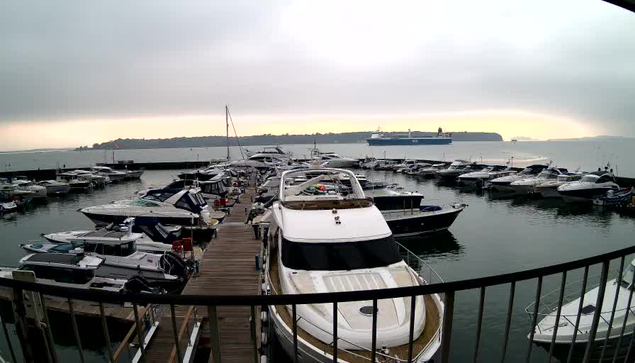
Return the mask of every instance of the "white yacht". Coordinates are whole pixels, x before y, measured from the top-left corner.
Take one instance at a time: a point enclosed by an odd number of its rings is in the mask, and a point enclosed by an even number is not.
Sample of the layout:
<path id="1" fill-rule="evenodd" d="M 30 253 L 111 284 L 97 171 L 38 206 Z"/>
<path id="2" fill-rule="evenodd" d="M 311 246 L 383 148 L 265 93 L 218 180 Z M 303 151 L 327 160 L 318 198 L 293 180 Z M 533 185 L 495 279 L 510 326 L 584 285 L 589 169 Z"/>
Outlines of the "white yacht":
<path id="1" fill-rule="evenodd" d="M 163 189 L 149 190 L 142 198 L 116 201 L 108 204 L 83 208 L 80 211 L 98 225 L 107 225 L 111 223 L 122 223 L 127 217 L 140 217 L 155 218 L 161 223 L 167 225 L 195 226 L 210 224 L 211 220 L 207 204 L 199 193 L 199 189 L 192 188 L 185 190 Z"/>
<path id="2" fill-rule="evenodd" d="M 85 170 L 78 169 L 73 171 L 71 171 L 86 180 L 90 181 L 93 187 L 102 188 L 111 182 L 110 178 L 103 174 L 99 174 L 95 173 Z"/>
<path id="3" fill-rule="evenodd" d="M 109 167 L 103 166 L 95 166 L 90 169 L 93 174 L 104 176 L 109 178 L 111 182 L 116 183 L 122 181 L 127 177 L 126 173 L 121 171 L 115 170 Z"/>
<path id="4" fill-rule="evenodd" d="M 402 260 L 392 234 L 381 213 L 365 195 L 352 172 L 341 169 L 311 169 L 306 182 L 293 184 L 299 175 L 308 171 L 288 171 L 282 174 L 278 201 L 274 203 L 266 219 L 270 222 L 268 252 L 266 259 L 266 283 L 274 294 L 299 294 L 381 289 L 422 285 L 427 283 Z M 369 301 L 342 302 L 338 304 L 338 362 L 368 362 L 371 354 L 373 312 L 377 313 L 377 361 L 407 362 L 410 322 L 410 297 L 379 300 L 376 312 Z M 298 348 L 300 362 L 332 362 L 333 320 L 331 304 L 308 304 L 297 306 Z M 444 306 L 437 294 L 416 297 L 413 349 L 414 362 L 429 362 L 435 358 L 441 344 L 442 322 Z M 292 312 L 290 306 L 270 306 L 269 315 L 281 345 L 289 355 L 293 354 Z M 351 187 L 339 189 L 339 178 L 343 175 L 351 181 Z"/>
<path id="5" fill-rule="evenodd" d="M 432 165 L 428 163 L 415 163 L 401 172 L 404 174 L 414 176 L 414 175 L 418 175 L 420 170 L 422 170 L 431 167 Z"/>
<path id="6" fill-rule="evenodd" d="M 39 200 L 45 200 L 47 197 L 47 188 L 36 184 L 37 183 L 30 181 L 17 179 L 12 181 L 12 184 L 18 189 L 24 190 L 28 191 L 33 192 L 32 198 Z"/>
<path id="7" fill-rule="evenodd" d="M 407 159 L 402 162 L 394 165 L 393 166 L 393 171 L 397 172 L 398 173 L 403 173 L 405 170 L 418 163 L 416 160 L 409 160 Z"/>
<path id="8" fill-rule="evenodd" d="M 39 185 L 46 188 L 47 195 L 62 195 L 66 194 L 70 191 L 71 187 L 70 187 L 69 183 L 53 180 L 44 180 L 37 183 Z"/>
<path id="9" fill-rule="evenodd" d="M 565 201 L 570 202 L 591 202 L 594 198 L 605 195 L 610 190 L 616 191 L 620 189 L 619 185 L 615 181 L 614 176 L 610 173 L 600 171 L 588 174 L 582 177 L 579 181 L 575 181 L 564 184 L 557 188 L 558 193 L 562 196 Z"/>
<path id="10" fill-rule="evenodd" d="M 84 175 L 75 171 L 66 171 L 68 172 L 57 173 L 57 181 L 68 183 L 71 190 L 81 191 L 85 191 L 90 190 L 93 188 L 92 178 L 90 176 Z"/>
<path id="11" fill-rule="evenodd" d="M 330 168 L 354 168 L 359 165 L 359 161 L 356 159 L 340 156 L 339 154 L 332 152 L 318 152 L 311 157 L 315 161 L 319 162 L 322 166 Z"/>
<path id="12" fill-rule="evenodd" d="M 536 193 L 539 193 L 542 198 L 560 198 L 561 196 L 559 192 L 557 191 L 558 187 L 567 183 L 580 180 L 584 174 L 582 173 L 570 173 L 566 174 L 558 175 L 556 180 L 548 180 L 543 182 L 536 185 L 535 188 Z"/>
<path id="13" fill-rule="evenodd" d="M 492 165 L 494 166 L 489 166 L 482 170 L 468 173 L 460 175 L 458 178 L 458 182 L 466 186 L 472 186 L 479 185 L 483 186 L 487 181 L 505 176 L 511 175 L 517 173 L 508 167 L 500 165 Z"/>
<path id="14" fill-rule="evenodd" d="M 33 273 L 37 282 L 42 284 L 66 287 L 114 292 L 122 292 L 126 290 L 127 279 L 120 279 L 97 277 L 95 274 L 96 270 L 103 264 L 103 259 L 94 256 L 59 254 L 31 254 L 20 259 L 20 268 L 0 267 L 0 278 L 27 280 L 29 278 L 24 276 Z"/>
<path id="15" fill-rule="evenodd" d="M 437 176 L 443 179 L 453 180 L 457 178 L 461 175 L 470 172 L 482 170 L 482 167 L 477 167 L 467 161 L 463 160 L 456 160 L 452 162 L 448 168 L 442 169 L 437 172 Z"/>
<path id="16" fill-rule="evenodd" d="M 259 157 L 263 157 L 270 156 L 274 155 L 279 158 L 291 159 L 293 153 L 289 152 L 285 152 L 279 145 L 274 147 L 263 147 L 263 149 L 258 151 L 253 151 L 246 149 L 245 150 L 246 155 L 250 158 L 254 156 L 258 156 L 255 160 Z"/>
<path id="17" fill-rule="evenodd" d="M 442 169 L 446 167 L 446 164 L 440 163 L 436 164 L 434 164 L 426 168 L 419 169 L 416 175 L 419 176 L 426 178 L 432 178 L 436 176 L 437 176 L 438 172 L 442 170 Z"/>
<path id="18" fill-rule="evenodd" d="M 488 182 L 487 185 L 488 188 L 493 191 L 504 192 L 510 192 L 514 190 L 510 186 L 511 183 L 538 175 L 540 172 L 549 167 L 546 165 L 536 164 L 525 167 L 521 172 L 493 179 Z"/>
<path id="19" fill-rule="evenodd" d="M 124 179 L 127 180 L 136 180 L 140 179 L 144 172 L 144 170 L 143 169 L 131 170 L 125 169 L 124 171 L 125 175 Z"/>
<path id="20" fill-rule="evenodd" d="M 559 317 L 557 313 L 558 306 L 557 302 L 560 290 L 555 290 L 541 297 L 540 309 L 538 313 L 538 322 L 534 330 L 533 342 L 549 351 L 556 323 L 558 319 L 558 328 L 556 333 L 554 355 L 562 361 L 566 362 L 576 328 L 575 324 L 579 313 L 580 321 L 578 325 L 572 361 L 581 361 L 584 355 L 594 316 L 597 312 L 596 305 L 600 287 L 597 286 L 586 292 L 581 298 L 581 291 L 576 291 L 565 297 Z M 605 359 L 612 359 L 617 349 L 617 356 L 620 362 L 625 358 L 635 325 L 635 318 L 632 312 L 635 307 L 635 298 L 631 299 L 629 306 L 629 297 L 634 289 L 635 263 L 634 259 L 618 278 L 607 282 L 602 300 L 602 309 L 591 355 L 591 361 L 598 361 L 601 355 L 606 337 L 609 336 L 605 355 Z M 533 314 L 534 305 L 533 303 L 524 310 L 529 314 Z M 616 344 L 624 331 L 620 347 Z M 612 327 L 610 323 L 612 318 Z"/>
<path id="21" fill-rule="evenodd" d="M 536 186 L 544 182 L 551 181 L 556 181 L 559 175 L 567 175 L 568 173 L 567 169 L 562 168 L 550 167 L 540 172 L 538 175 L 512 182 L 509 186 L 514 192 L 521 194 L 536 193 Z"/>

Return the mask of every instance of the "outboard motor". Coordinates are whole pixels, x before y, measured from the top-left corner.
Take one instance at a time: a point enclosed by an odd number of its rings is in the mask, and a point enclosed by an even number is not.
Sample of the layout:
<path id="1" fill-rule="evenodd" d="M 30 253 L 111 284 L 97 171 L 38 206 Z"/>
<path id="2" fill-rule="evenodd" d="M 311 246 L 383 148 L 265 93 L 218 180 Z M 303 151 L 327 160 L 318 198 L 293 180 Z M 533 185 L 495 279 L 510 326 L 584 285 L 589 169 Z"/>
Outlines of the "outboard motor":
<path id="1" fill-rule="evenodd" d="M 184 278 L 188 278 L 189 268 L 186 262 L 178 255 L 174 253 L 170 252 L 166 252 L 161 258 L 159 263 L 161 267 L 165 273 L 177 276 Z"/>
<path id="2" fill-rule="evenodd" d="M 126 292 L 135 293 L 140 293 L 144 292 L 151 293 L 161 293 L 162 289 L 158 287 L 153 286 L 149 281 L 142 276 L 136 275 L 131 278 L 125 283 L 124 287 Z"/>

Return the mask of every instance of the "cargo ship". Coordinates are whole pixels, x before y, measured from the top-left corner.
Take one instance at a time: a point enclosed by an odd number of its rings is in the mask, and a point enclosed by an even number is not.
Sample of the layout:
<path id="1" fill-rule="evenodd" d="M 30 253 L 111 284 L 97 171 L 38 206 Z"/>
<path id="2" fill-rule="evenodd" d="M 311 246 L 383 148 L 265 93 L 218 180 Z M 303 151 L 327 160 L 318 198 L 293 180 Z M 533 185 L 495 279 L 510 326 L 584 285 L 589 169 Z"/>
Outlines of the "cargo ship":
<path id="1" fill-rule="evenodd" d="M 407 137 L 402 137 L 398 136 L 392 137 L 386 137 L 382 134 L 373 134 L 366 140 L 370 146 L 380 146 L 403 145 L 446 145 L 452 143 L 452 138 L 450 134 L 444 134 L 442 128 L 439 128 L 436 136 L 416 137 L 412 137 L 410 128 Z"/>

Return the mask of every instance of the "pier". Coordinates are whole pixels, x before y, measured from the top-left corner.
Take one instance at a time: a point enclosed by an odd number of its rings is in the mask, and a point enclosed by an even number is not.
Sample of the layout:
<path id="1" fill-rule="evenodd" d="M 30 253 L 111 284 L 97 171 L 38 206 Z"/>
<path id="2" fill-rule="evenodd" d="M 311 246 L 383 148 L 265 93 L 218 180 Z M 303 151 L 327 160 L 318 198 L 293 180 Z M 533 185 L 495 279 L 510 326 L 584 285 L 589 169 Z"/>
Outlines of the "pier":
<path id="1" fill-rule="evenodd" d="M 258 295 L 260 291 L 260 272 L 256 270 L 255 256 L 260 253 L 261 241 L 254 237 L 252 226 L 245 223 L 251 200 L 255 193 L 254 187 L 250 187 L 240 198 L 219 228 L 218 238 L 213 239 L 203 255 L 199 275 L 190 279 L 181 294 L 216 295 Z M 211 331 L 218 332 L 210 337 L 210 309 L 195 311 L 200 323 L 200 336 L 197 340 L 199 347 L 211 351 L 210 362 L 214 356 L 220 355 L 222 362 L 249 362 L 255 359 L 260 336 L 258 327 L 251 324 L 252 309 L 247 306 L 234 307 L 226 306 L 218 306 L 215 310 L 217 324 L 211 323 Z M 169 311 L 160 321 L 154 336 L 147 347 L 147 362 L 152 363 L 176 362 L 175 334 Z M 176 306 L 176 326 L 178 330 L 181 355 L 187 348 L 189 336 L 184 331 L 194 332 L 194 322 L 189 321 L 193 315 L 195 307 L 187 306 Z M 214 345 L 220 347 L 219 353 L 213 350 Z M 259 317 L 259 307 L 254 312 L 255 317 Z M 253 334 L 256 340 L 252 340 L 252 330 L 259 333 Z M 260 320 L 254 317 L 254 324 Z"/>

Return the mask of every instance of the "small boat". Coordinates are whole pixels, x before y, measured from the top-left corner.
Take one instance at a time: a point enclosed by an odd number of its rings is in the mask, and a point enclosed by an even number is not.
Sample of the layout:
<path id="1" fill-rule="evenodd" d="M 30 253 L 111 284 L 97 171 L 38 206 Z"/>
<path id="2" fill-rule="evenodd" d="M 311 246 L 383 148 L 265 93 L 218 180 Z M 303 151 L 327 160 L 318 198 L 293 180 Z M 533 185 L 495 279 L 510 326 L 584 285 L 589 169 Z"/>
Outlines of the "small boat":
<path id="1" fill-rule="evenodd" d="M 403 174 L 414 176 L 419 174 L 420 170 L 422 170 L 431 167 L 432 165 L 428 163 L 417 163 L 402 171 Z"/>
<path id="2" fill-rule="evenodd" d="M 615 182 L 614 176 L 610 173 L 601 171 L 591 173 L 584 176 L 578 181 L 566 183 L 557 188 L 558 193 L 562 196 L 565 201 L 570 202 L 591 202 L 596 198 L 606 195 L 609 190 L 616 191 L 620 189 L 619 185 Z"/>
<path id="3" fill-rule="evenodd" d="M 186 262 L 177 255 L 167 252 L 160 254 L 146 252 L 137 250 L 136 240 L 139 236 L 129 235 L 124 231 L 120 231 L 120 238 L 113 237 L 105 238 L 84 237 L 77 241 L 65 244 L 43 244 L 37 243 L 20 245 L 23 249 L 31 253 L 53 254 L 88 255 L 100 258 L 104 261 L 96 271 L 96 276 L 121 279 L 129 279 L 135 276 L 142 276 L 152 284 L 164 288 L 169 291 L 180 290 L 189 276 L 190 268 Z"/>
<path id="4" fill-rule="evenodd" d="M 423 205 L 410 209 L 386 210 L 381 212 L 389 227 L 393 233 L 394 237 L 408 237 L 443 231 L 447 230 L 453 223 L 458 216 L 464 209 L 466 205 L 462 204 L 453 204 L 455 205 L 443 206 L 435 205 L 425 206 Z"/>
<path id="5" fill-rule="evenodd" d="M 46 188 L 47 195 L 64 195 L 69 192 L 71 188 L 69 183 L 53 180 L 44 180 L 37 183 L 39 185 Z"/>
<path id="6" fill-rule="evenodd" d="M 486 184 L 487 188 L 493 191 L 502 192 L 512 192 L 513 190 L 510 186 L 510 184 L 516 181 L 524 179 L 538 175 L 540 172 L 549 167 L 546 165 L 536 164 L 525 167 L 521 172 L 497 178 L 491 180 Z"/>
<path id="7" fill-rule="evenodd" d="M 16 189 L 28 191 L 33 193 L 31 198 L 34 200 L 46 200 L 47 196 L 47 188 L 39 185 L 32 181 L 20 179 L 16 179 L 11 182 L 16 188 Z"/>
<path id="8" fill-rule="evenodd" d="M 111 182 L 109 177 L 105 175 L 93 173 L 86 170 L 78 169 L 71 172 L 76 174 L 82 178 L 91 182 L 92 187 L 99 188 L 103 188 Z"/>
<path id="9" fill-rule="evenodd" d="M 557 180 L 558 176 L 568 174 L 568 170 L 564 168 L 549 167 L 538 174 L 538 175 L 512 182 L 509 186 L 513 192 L 517 193 L 522 194 L 536 193 L 536 186 L 544 182 Z"/>
<path id="10" fill-rule="evenodd" d="M 1 201 L 0 199 L 0 214 L 4 215 L 6 214 L 13 213 L 17 211 L 18 207 L 16 203 L 12 201 Z"/>
<path id="11" fill-rule="evenodd" d="M 471 163 L 467 161 L 463 160 L 455 160 L 447 169 L 442 169 L 437 172 L 437 176 L 442 179 L 449 180 L 455 180 L 461 175 L 473 172 L 482 170 L 484 168 L 475 163 Z"/>
<path id="12" fill-rule="evenodd" d="M 68 183 L 71 191 L 88 191 L 92 190 L 93 186 L 92 179 L 90 176 L 84 175 L 75 171 L 67 171 L 69 172 L 58 173 L 57 176 L 58 181 Z"/>
<path id="13" fill-rule="evenodd" d="M 604 196 L 593 198 L 593 204 L 606 207 L 619 206 L 623 206 L 633 203 L 634 190 L 632 187 L 619 190 L 609 190 Z"/>
<path id="14" fill-rule="evenodd" d="M 580 290 L 564 297 L 564 305 L 558 308 L 558 297 L 561 293 L 559 289 L 550 292 L 540 297 L 540 309 L 538 313 L 538 322 L 534 329 L 533 342 L 549 351 L 557 320 L 558 326 L 555 338 L 554 356 L 561 361 L 567 361 L 572 342 L 573 334 L 577 331 L 573 352 L 572 361 L 582 361 L 590 337 L 589 333 L 592 327 L 593 319 L 597 311 L 596 304 L 598 297 L 600 286 L 596 286 L 582 295 Z M 628 299 L 634 287 L 635 265 L 634 259 L 618 278 L 607 281 L 602 299 L 602 307 L 591 354 L 590 361 L 599 361 L 604 349 L 604 344 L 609 334 L 604 358 L 608 361 L 612 360 L 615 355 L 620 362 L 626 358 L 635 325 L 635 321 L 631 318 L 632 312 L 635 307 L 635 299 Z M 524 310 L 533 318 L 534 302 Z M 579 324 L 575 326 L 579 315 Z M 619 347 L 618 342 L 623 334 Z"/>
<path id="15" fill-rule="evenodd" d="M 260 155 L 268 156 L 275 155 L 281 157 L 285 157 L 290 159 L 292 157 L 292 153 L 290 152 L 285 152 L 280 145 L 273 147 L 267 146 L 262 148 L 264 149 L 257 151 L 251 151 L 247 149 L 245 149 L 245 154 L 249 157 Z"/>
<path id="16" fill-rule="evenodd" d="M 117 183 L 124 180 L 127 175 L 125 172 L 119 171 L 106 166 L 95 166 L 90 169 L 92 174 L 100 175 L 109 178 L 112 183 Z"/>
<path id="17" fill-rule="evenodd" d="M 392 170 L 397 163 L 396 161 L 390 160 L 386 160 L 380 159 L 382 160 L 377 160 L 375 164 L 373 165 L 372 169 L 378 171 L 385 171 Z"/>
<path id="18" fill-rule="evenodd" d="M 359 162 L 359 165 L 361 169 L 368 169 L 373 170 L 378 161 L 376 158 L 372 157 L 367 157 L 365 158 Z"/>
<path id="19" fill-rule="evenodd" d="M 140 179 L 143 174 L 144 174 L 144 170 L 142 169 L 134 170 L 130 170 L 126 169 L 124 170 L 125 174 L 124 180 L 136 180 Z"/>
<path id="20" fill-rule="evenodd" d="M 511 175 L 517 173 L 508 167 L 500 165 L 492 165 L 494 166 L 489 166 L 482 170 L 468 173 L 460 175 L 458 179 L 459 184 L 466 186 L 475 186 L 477 185 L 484 186 L 487 181 L 505 176 Z"/>
<path id="21" fill-rule="evenodd" d="M 405 170 L 418 163 L 416 160 L 409 160 L 407 159 L 402 162 L 394 165 L 393 166 L 393 171 L 400 173 L 404 172 Z"/>
<path id="22" fill-rule="evenodd" d="M 438 163 L 430 166 L 430 167 L 419 169 L 416 175 L 425 178 L 433 178 L 437 176 L 439 171 L 440 171 L 445 168 L 446 168 L 446 164 L 442 163 Z"/>
<path id="23" fill-rule="evenodd" d="M 132 279 L 121 279 L 100 277 L 96 275 L 96 271 L 100 268 L 104 260 L 98 257 L 81 254 L 50 254 L 34 253 L 20 259 L 20 268 L 0 267 L 0 277 L 9 279 L 30 280 L 43 284 L 81 289 L 114 292 L 142 292 L 157 293 L 161 291 L 149 285 L 143 278 L 139 277 Z"/>
<path id="24" fill-rule="evenodd" d="M 539 183 L 535 187 L 535 193 L 539 193 L 542 198 L 559 198 L 562 196 L 558 193 L 557 188 L 569 182 L 580 180 L 584 175 L 581 173 L 569 173 L 556 176 L 556 180 L 549 180 Z"/>

